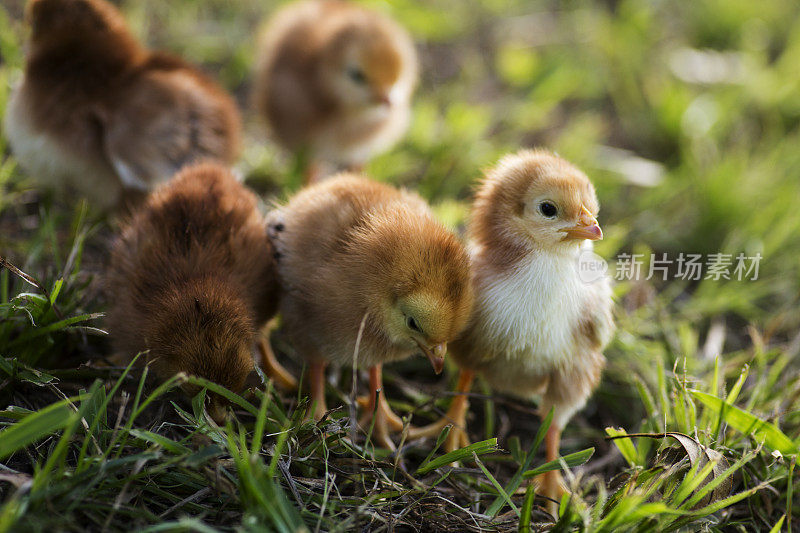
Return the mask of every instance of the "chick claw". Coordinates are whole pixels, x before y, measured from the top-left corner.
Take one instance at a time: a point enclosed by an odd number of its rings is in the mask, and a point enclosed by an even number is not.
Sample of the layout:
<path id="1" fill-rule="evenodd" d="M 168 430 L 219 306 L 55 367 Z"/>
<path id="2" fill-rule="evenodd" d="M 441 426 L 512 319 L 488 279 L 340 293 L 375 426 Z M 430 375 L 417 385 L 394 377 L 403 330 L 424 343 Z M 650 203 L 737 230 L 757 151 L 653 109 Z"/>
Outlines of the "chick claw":
<path id="1" fill-rule="evenodd" d="M 453 401 L 447 413 L 437 421 L 422 427 L 411 427 L 408 434 L 408 440 L 410 441 L 428 437 L 434 438 L 438 437 L 446 426 L 452 424 L 450 431 L 444 443 L 444 451 L 448 453 L 469 445 L 470 443 L 465 430 L 466 426 L 466 417 L 468 409 L 468 403 L 465 396 L 457 396 Z"/>
<path id="2" fill-rule="evenodd" d="M 468 446 L 470 442 L 464 429 L 459 425 L 453 424 L 443 444 L 444 453 L 448 453 L 462 448 Z M 445 417 L 434 423 L 420 428 L 410 428 L 408 441 L 426 437 L 438 437 L 441 431 L 451 422 Z"/>
<path id="3" fill-rule="evenodd" d="M 561 473 L 558 469 L 538 475 L 533 481 L 537 492 L 548 499 L 547 506 L 548 512 L 556 519 L 562 495 L 569 493 Z"/>
<path id="4" fill-rule="evenodd" d="M 404 423 L 393 411 L 379 388 L 374 396 L 364 397 L 360 397 L 357 399 L 359 406 L 366 411 L 359 420 L 359 425 L 367 432 L 374 417 L 374 425 L 372 433 L 372 440 L 381 446 L 394 451 L 396 447 L 390 436 L 392 432 L 397 433 L 403 430 Z M 377 395 L 377 410 L 375 403 Z"/>
<path id="5" fill-rule="evenodd" d="M 466 433 L 466 419 L 469 408 L 468 394 L 475 374 L 468 370 L 461 370 L 459 377 L 459 382 L 456 389 L 457 394 L 453 399 L 447 413 L 438 421 L 423 427 L 412 427 L 409 431 L 408 437 L 409 441 L 427 437 L 438 437 L 442 430 L 449 424 L 453 424 L 444 444 L 445 452 L 451 452 L 469 445 L 470 443 Z"/>

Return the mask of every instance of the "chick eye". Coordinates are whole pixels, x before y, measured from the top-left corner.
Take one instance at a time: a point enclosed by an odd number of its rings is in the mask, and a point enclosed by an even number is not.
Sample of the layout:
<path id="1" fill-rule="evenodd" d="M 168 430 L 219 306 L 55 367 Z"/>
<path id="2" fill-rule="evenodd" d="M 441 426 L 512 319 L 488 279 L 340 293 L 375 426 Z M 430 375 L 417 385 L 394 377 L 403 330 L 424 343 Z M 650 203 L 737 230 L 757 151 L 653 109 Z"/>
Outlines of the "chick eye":
<path id="1" fill-rule="evenodd" d="M 406 323 L 408 328 L 414 331 L 421 333 L 421 329 L 413 317 L 409 316 L 406 319 Z"/>
<path id="2" fill-rule="evenodd" d="M 363 71 L 356 67 L 352 67 L 347 70 L 347 74 L 350 79 L 356 83 L 362 84 L 366 83 L 366 77 Z"/>
<path id="3" fill-rule="evenodd" d="M 549 201 L 544 201 L 539 204 L 539 210 L 542 215 L 547 218 L 554 218 L 558 211 L 557 206 L 553 203 Z"/>

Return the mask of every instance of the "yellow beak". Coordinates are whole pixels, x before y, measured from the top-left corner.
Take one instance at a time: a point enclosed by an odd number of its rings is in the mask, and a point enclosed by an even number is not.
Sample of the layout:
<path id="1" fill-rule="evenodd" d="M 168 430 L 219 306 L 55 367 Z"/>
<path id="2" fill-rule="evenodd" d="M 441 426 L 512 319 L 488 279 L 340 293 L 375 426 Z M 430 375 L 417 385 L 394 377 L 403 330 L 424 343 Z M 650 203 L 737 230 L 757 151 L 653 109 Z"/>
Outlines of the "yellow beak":
<path id="1" fill-rule="evenodd" d="M 417 340 L 418 345 L 430 362 L 436 375 L 440 374 L 444 367 L 444 361 L 447 350 L 447 346 L 446 342 L 438 343 L 431 347 L 425 345 Z"/>
<path id="2" fill-rule="evenodd" d="M 567 233 L 562 240 L 600 240 L 604 237 L 602 231 L 596 219 L 586 207 L 582 205 L 579 217 L 578 224 L 572 227 L 560 229 L 560 231 Z"/>

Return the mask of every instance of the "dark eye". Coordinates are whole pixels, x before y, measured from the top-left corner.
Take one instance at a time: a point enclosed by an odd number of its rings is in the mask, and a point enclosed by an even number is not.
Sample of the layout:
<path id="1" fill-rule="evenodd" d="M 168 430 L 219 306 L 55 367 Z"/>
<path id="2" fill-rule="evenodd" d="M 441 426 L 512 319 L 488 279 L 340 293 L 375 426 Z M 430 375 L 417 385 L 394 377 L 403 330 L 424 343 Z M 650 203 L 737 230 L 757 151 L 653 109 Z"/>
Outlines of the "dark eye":
<path id="1" fill-rule="evenodd" d="M 406 319 L 406 323 L 409 329 L 421 333 L 421 330 L 419 326 L 413 317 L 409 316 Z"/>
<path id="2" fill-rule="evenodd" d="M 366 77 L 363 71 L 356 67 L 352 67 L 347 70 L 347 74 L 355 83 L 362 84 L 366 83 Z"/>
<path id="3" fill-rule="evenodd" d="M 557 215 L 558 210 L 555 204 L 549 201 L 544 201 L 539 204 L 539 210 L 541 214 L 547 218 L 553 218 Z"/>

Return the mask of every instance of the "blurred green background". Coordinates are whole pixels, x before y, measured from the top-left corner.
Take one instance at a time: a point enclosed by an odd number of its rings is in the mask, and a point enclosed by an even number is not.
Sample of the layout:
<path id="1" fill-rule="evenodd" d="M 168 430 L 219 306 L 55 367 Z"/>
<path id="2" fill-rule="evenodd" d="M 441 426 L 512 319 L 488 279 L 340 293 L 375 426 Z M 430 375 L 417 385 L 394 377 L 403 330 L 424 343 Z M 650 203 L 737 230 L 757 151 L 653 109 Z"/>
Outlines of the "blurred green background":
<path id="1" fill-rule="evenodd" d="M 422 67 L 410 131 L 402 144 L 371 162 L 367 171 L 377 179 L 419 189 L 448 224 L 461 229 L 468 213 L 471 192 L 483 169 L 504 154 L 522 147 L 548 147 L 581 167 L 596 184 L 601 205 L 600 221 L 607 236 L 595 249 L 612 262 L 619 253 L 666 254 L 673 259 L 680 253 L 762 254 L 758 281 L 651 279 L 617 283 L 619 334 L 607 353 L 610 363 L 603 386 L 565 438 L 567 448 L 602 443 L 602 425 L 622 426 L 630 430 L 692 429 L 667 411 L 681 385 L 725 391 L 748 363 L 752 369 L 739 397 L 756 414 L 777 423 L 794 440 L 800 436 L 800 382 L 796 357 L 800 349 L 800 2 L 793 0 L 711 0 L 680 2 L 651 0 L 536 2 L 486 0 L 368 1 L 364 4 L 391 14 L 410 29 L 418 44 Z M 265 198 L 286 196 L 300 181 L 290 172 L 291 158 L 268 141 L 258 120 L 246 108 L 257 30 L 277 3 L 252 0 L 129 0 L 120 4 L 136 34 L 151 46 L 179 53 L 218 77 L 245 109 L 246 141 L 239 169 Z M 89 214 L 75 215 L 72 205 L 31 195 L 32 185 L 0 139 L 0 250 L 43 279 L 55 279 L 60 271 L 53 259 Z M 23 1 L 1 0 L 0 19 L 0 115 L 23 62 Z M 102 311 L 102 297 L 77 283 L 74 310 Z M 780 512 L 754 509 L 751 524 L 772 525 Z M 81 351 L 80 343 L 52 343 L 51 350 Z M 86 271 L 98 271 L 103 260 L 85 254 Z M 642 387 L 655 392 L 657 406 L 641 402 Z M 103 244 L 98 237 L 94 256 L 102 257 Z M 719 370 L 714 372 L 714 358 L 722 353 Z M 97 227 L 81 238 L 104 234 Z"/>

